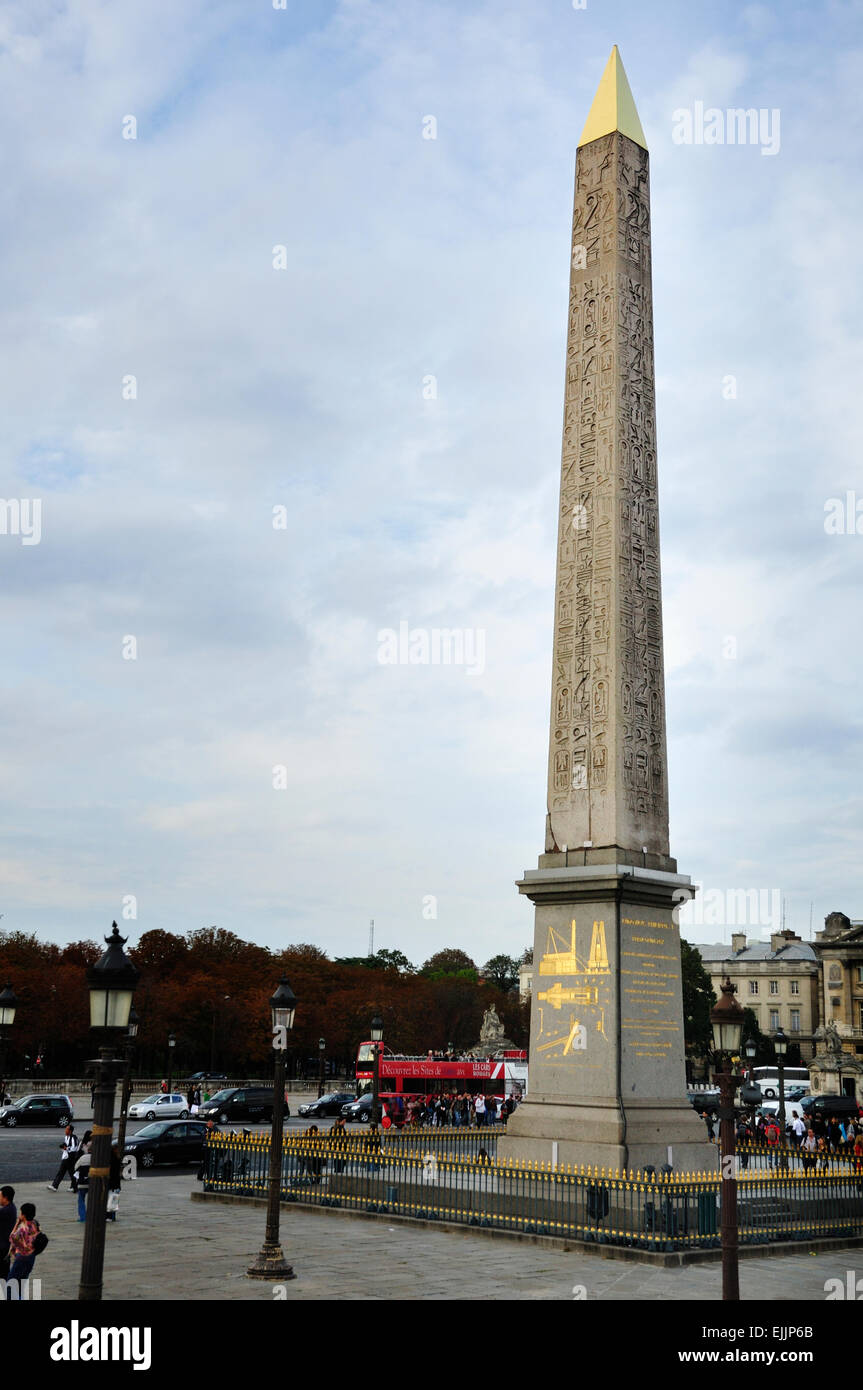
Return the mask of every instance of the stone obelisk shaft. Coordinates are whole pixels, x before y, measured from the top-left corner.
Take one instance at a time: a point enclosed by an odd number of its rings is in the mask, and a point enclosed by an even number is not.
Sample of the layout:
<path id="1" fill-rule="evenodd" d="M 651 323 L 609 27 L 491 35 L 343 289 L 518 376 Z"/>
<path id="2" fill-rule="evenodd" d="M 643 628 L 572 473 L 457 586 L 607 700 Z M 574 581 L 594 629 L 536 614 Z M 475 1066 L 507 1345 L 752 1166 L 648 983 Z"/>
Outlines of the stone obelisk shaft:
<path id="1" fill-rule="evenodd" d="M 617 847 L 617 859 L 670 868 L 669 849 L 654 388 L 648 152 L 619 130 L 580 147 L 576 165 L 556 590 L 546 851 Z"/>
<path id="2" fill-rule="evenodd" d="M 655 421 L 648 158 L 644 136 L 617 49 L 612 50 L 577 153 L 574 207 L 555 614 L 546 847 L 536 870 L 526 871 L 518 887 L 536 905 L 528 1096 L 509 1121 L 498 1157 L 605 1167 L 609 1171 L 671 1164 L 679 1169 L 711 1168 L 716 1156 L 686 1097 L 679 933 L 676 908 L 691 895 L 690 879 L 677 873 L 669 848 Z"/>

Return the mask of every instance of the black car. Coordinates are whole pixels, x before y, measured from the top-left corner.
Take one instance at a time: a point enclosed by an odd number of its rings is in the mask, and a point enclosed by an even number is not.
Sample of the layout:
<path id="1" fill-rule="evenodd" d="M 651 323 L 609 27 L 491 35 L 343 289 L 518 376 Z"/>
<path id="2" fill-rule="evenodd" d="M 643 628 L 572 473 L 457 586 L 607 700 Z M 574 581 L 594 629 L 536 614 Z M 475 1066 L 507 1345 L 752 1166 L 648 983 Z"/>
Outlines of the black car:
<path id="1" fill-rule="evenodd" d="M 155 1164 L 200 1162 L 207 1129 L 206 1125 L 198 1121 L 159 1121 L 148 1124 L 125 1140 L 124 1154 L 133 1155 L 142 1168 L 152 1168 Z"/>
<path id="2" fill-rule="evenodd" d="M 215 1080 L 219 1081 L 223 1081 L 227 1080 L 227 1075 L 223 1073 L 201 1071 L 197 1071 L 186 1079 L 190 1082 L 198 1082 Z"/>
<path id="3" fill-rule="evenodd" d="M 299 1106 L 298 1111 L 299 1116 L 319 1117 L 341 1114 L 343 1106 L 354 1101 L 355 1097 L 354 1093 L 348 1092 L 333 1092 L 321 1096 Z"/>
<path id="4" fill-rule="evenodd" d="M 371 1119 L 373 1097 L 370 1092 L 364 1094 L 358 1099 L 343 1105 L 340 1112 L 347 1122 L 359 1121 L 361 1123 L 370 1123 Z M 379 1101 L 380 1112 L 383 1113 L 383 1104 Z"/>
<path id="5" fill-rule="evenodd" d="M 64 1128 L 73 1122 L 74 1118 L 73 1108 L 68 1096 L 60 1094 L 51 1095 L 40 1094 L 38 1095 L 26 1095 L 12 1104 L 0 1109 L 0 1124 L 9 1127 L 20 1125 L 50 1125 Z"/>
<path id="6" fill-rule="evenodd" d="M 858 1118 L 861 1112 L 858 1103 L 852 1097 L 831 1095 L 820 1095 L 808 1097 L 799 1102 L 799 1106 L 807 1117 L 812 1118 L 819 1115 L 827 1119 Z"/>
<path id="7" fill-rule="evenodd" d="M 272 1122 L 273 1114 L 273 1087 L 250 1087 L 228 1088 L 219 1091 L 199 1107 L 199 1114 L 202 1119 L 215 1121 L 221 1124 L 227 1124 L 239 1120 L 252 1120 Z M 290 1110 L 286 1101 L 284 1113 L 286 1117 L 290 1115 Z"/>
<path id="8" fill-rule="evenodd" d="M 705 1112 L 713 1117 L 718 1111 L 720 1100 L 720 1095 L 718 1091 L 708 1091 L 688 1092 L 688 1098 L 692 1106 L 700 1116 Z"/>

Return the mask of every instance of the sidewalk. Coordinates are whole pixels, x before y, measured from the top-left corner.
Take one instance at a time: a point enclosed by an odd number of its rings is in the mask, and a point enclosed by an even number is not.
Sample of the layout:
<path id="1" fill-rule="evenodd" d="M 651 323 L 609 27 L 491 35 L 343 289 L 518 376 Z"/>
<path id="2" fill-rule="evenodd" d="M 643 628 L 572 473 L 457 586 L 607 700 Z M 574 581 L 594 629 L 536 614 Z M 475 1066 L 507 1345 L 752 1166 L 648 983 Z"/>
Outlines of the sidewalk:
<path id="1" fill-rule="evenodd" d="M 282 1246 L 298 1277 L 285 1287 L 288 1301 L 374 1300 L 513 1300 L 572 1301 L 574 1297 L 607 1301 L 721 1300 L 721 1271 L 718 1263 L 667 1270 L 550 1249 L 511 1239 L 390 1225 L 387 1221 L 282 1207 Z M 272 1300 L 273 1288 L 247 1279 L 245 1273 L 263 1243 L 266 1215 L 264 1208 L 190 1202 L 190 1193 L 200 1188 L 191 1174 L 167 1170 L 123 1184 L 119 1222 L 106 1224 L 105 1300 Z M 824 1301 L 826 1279 L 846 1279 L 847 1270 L 863 1273 L 863 1249 L 848 1249 L 822 1254 L 748 1258 L 739 1265 L 742 1300 Z M 42 1184 L 16 1184 L 16 1203 L 33 1200 L 50 1243 L 32 1275 L 42 1281 L 42 1300 L 75 1300 L 79 1279 L 83 1226 L 77 1223 L 75 1198 L 65 1189 L 53 1197 Z M 178 1308 L 178 1320 L 189 1315 Z"/>

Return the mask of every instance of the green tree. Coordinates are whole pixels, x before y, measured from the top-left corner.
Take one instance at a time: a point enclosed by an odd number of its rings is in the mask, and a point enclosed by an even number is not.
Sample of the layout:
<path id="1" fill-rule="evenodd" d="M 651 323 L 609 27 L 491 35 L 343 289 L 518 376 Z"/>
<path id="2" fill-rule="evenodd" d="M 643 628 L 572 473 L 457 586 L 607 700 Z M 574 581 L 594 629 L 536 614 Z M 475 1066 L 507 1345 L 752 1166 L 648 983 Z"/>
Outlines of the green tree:
<path id="1" fill-rule="evenodd" d="M 456 976 L 466 979 L 477 979 L 478 975 L 476 964 L 466 953 L 457 948 L 446 948 L 432 955 L 421 967 L 420 974 L 428 978 L 442 978 L 446 976 Z"/>
<path id="2" fill-rule="evenodd" d="M 685 1047 L 691 1052 L 701 1056 L 712 1047 L 712 1031 L 710 1021 L 710 1012 L 716 1001 L 709 976 L 704 967 L 699 950 L 681 938 L 681 979 L 682 985 Z"/>
<path id="3" fill-rule="evenodd" d="M 486 982 L 495 986 L 505 993 L 518 987 L 519 969 L 519 962 L 506 954 L 498 954 L 490 959 L 483 967 L 481 973 Z"/>
<path id="4" fill-rule="evenodd" d="M 385 967 L 394 969 L 401 974 L 416 974 L 416 968 L 404 954 L 398 950 L 381 949 L 376 952 L 376 957 Z"/>

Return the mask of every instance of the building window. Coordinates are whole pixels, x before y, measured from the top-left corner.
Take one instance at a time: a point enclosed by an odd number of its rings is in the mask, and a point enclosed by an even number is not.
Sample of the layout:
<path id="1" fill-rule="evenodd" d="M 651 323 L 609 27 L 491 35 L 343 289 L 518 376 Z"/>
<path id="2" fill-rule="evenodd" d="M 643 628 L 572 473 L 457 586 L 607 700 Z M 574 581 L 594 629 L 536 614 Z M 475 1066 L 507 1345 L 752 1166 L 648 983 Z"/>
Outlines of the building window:
<path id="1" fill-rule="evenodd" d="M 791 1032 L 800 1032 L 800 1011 L 796 1009 L 791 1009 Z"/>
<path id="2" fill-rule="evenodd" d="M 799 986 L 799 981 L 796 979 L 792 979 L 790 983 L 790 991 L 792 995 L 799 995 L 800 991 Z"/>
<path id="3" fill-rule="evenodd" d="M 769 1028 L 772 1031 L 779 1029 L 779 1011 L 775 1009 L 770 1009 L 769 1014 L 770 1017 Z"/>
<path id="4" fill-rule="evenodd" d="M 856 967 L 857 977 L 857 981 L 858 985 L 863 985 L 863 965 L 859 965 Z"/>
<path id="5" fill-rule="evenodd" d="M 777 995 L 779 992 L 779 982 L 776 980 L 771 980 L 769 983 L 769 991 L 771 995 Z"/>
<path id="6" fill-rule="evenodd" d="M 749 995 L 757 995 L 759 991 L 758 990 L 758 980 L 749 980 Z"/>

